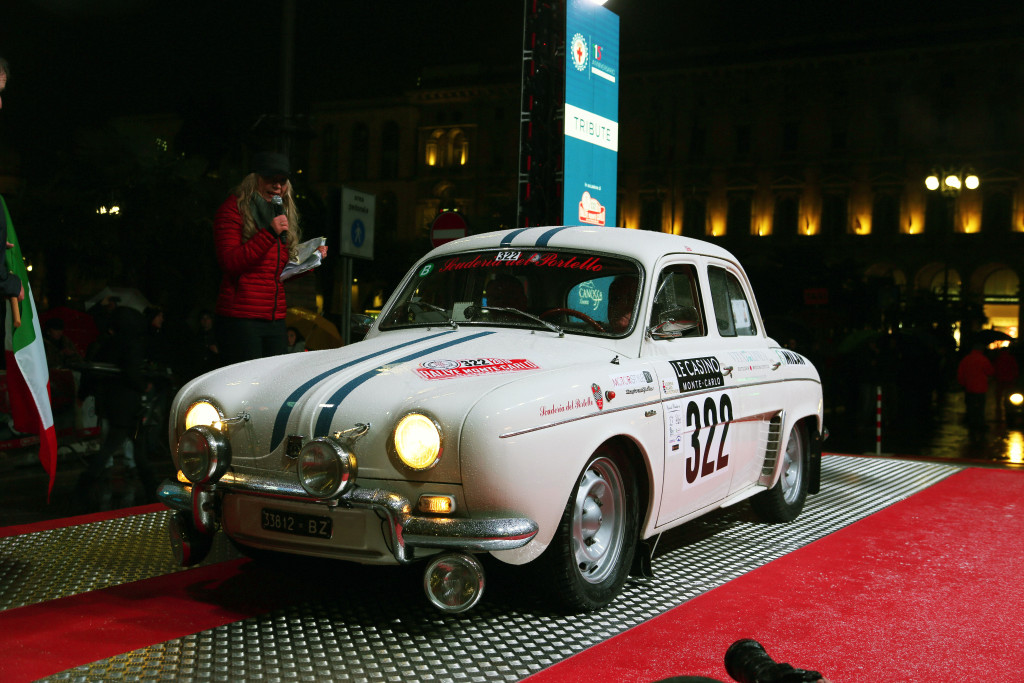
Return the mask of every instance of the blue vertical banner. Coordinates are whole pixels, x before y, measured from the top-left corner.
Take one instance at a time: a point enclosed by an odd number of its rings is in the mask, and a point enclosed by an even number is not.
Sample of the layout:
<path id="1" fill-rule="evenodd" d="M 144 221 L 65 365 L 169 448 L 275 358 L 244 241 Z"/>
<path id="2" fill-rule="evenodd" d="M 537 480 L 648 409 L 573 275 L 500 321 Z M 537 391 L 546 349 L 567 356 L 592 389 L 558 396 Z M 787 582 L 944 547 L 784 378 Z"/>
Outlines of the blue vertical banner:
<path id="1" fill-rule="evenodd" d="M 566 0 L 565 130 L 564 135 L 563 224 L 614 225 L 616 220 L 619 56 L 619 17 L 611 11 L 588 0 Z"/>

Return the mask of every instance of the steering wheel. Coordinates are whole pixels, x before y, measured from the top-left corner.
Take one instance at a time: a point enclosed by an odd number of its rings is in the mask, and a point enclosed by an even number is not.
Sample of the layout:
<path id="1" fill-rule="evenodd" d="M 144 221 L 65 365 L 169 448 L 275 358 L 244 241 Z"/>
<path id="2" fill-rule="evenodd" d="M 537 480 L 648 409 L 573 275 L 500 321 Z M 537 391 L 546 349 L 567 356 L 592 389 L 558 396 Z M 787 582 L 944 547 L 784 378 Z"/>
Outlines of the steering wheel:
<path id="1" fill-rule="evenodd" d="M 586 314 L 580 311 L 571 308 L 559 307 L 541 313 L 539 317 L 543 319 L 556 314 L 564 314 L 576 317 L 586 322 L 599 332 L 606 332 L 601 324 Z"/>

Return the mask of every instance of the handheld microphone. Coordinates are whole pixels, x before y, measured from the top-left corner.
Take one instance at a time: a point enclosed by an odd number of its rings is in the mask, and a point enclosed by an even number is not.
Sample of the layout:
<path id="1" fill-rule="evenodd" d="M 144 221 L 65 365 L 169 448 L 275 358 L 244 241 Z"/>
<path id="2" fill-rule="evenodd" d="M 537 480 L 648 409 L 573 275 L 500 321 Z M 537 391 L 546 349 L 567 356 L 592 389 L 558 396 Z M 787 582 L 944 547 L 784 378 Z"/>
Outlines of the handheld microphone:
<path id="1" fill-rule="evenodd" d="M 274 195 L 271 200 L 272 205 L 275 217 L 278 216 L 284 215 L 283 200 L 280 195 Z M 286 242 L 288 230 L 284 230 L 277 236 L 282 243 Z"/>

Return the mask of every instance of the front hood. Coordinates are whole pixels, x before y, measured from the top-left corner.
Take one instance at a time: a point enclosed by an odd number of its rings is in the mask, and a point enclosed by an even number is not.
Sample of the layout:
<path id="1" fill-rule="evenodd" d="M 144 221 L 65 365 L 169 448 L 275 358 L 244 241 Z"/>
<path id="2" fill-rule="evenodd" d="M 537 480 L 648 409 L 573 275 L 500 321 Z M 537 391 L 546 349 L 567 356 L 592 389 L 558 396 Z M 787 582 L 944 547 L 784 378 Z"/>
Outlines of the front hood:
<path id="1" fill-rule="evenodd" d="M 458 481 L 458 439 L 464 417 L 480 397 L 500 385 L 581 362 L 611 359 L 616 353 L 592 341 L 537 331 L 465 327 L 458 329 L 416 329 L 391 332 L 339 349 L 277 356 L 226 367 L 195 379 L 180 390 L 171 411 L 172 439 L 181 432 L 185 412 L 197 399 L 211 399 L 227 418 L 248 417 L 229 427 L 233 466 L 240 469 L 291 469 L 292 461 L 283 454 L 289 435 L 300 435 L 305 440 L 348 430 L 359 424 L 370 424 L 368 432 L 352 445 L 358 460 L 360 477 L 392 478 L 398 476 L 444 481 Z M 425 413 L 441 424 L 446 455 L 438 467 L 413 477 L 388 455 L 388 443 L 395 421 L 412 410 Z"/>

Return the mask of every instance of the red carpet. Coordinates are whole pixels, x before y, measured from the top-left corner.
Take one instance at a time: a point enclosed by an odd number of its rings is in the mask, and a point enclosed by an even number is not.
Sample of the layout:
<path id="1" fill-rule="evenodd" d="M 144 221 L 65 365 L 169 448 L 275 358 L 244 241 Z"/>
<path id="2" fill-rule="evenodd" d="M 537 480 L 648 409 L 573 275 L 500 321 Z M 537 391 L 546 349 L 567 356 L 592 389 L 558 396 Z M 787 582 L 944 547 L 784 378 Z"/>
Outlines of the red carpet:
<path id="1" fill-rule="evenodd" d="M 4 652 L 0 659 L 0 679 L 6 682 L 31 681 L 87 663 L 237 621 L 280 607 L 299 598 L 297 590 L 288 595 L 276 594 L 279 599 L 269 603 L 258 587 L 269 578 L 247 560 L 233 561 L 189 570 L 0 612 L 0 643 Z"/>
<path id="2" fill-rule="evenodd" d="M 758 639 L 775 660 L 824 673 L 832 683 L 919 681 L 1022 680 L 1024 650 L 1019 643 L 1024 617 L 1024 473 L 969 468 L 909 498 L 690 601 L 650 621 L 528 678 L 529 683 L 554 683 L 583 681 L 648 682 L 679 675 L 701 675 L 731 682 L 723 666 L 723 655 L 731 642 L 744 637 Z"/>
<path id="3" fill-rule="evenodd" d="M 141 506 L 88 514 L 69 518 L 62 518 L 20 525 L 0 527 L 0 538 L 32 533 L 99 521 L 104 521 L 112 519 L 166 510 L 166 506 L 160 503 L 154 503 Z"/>

